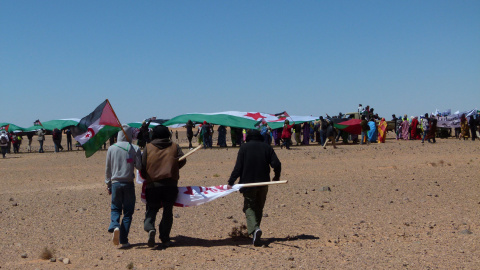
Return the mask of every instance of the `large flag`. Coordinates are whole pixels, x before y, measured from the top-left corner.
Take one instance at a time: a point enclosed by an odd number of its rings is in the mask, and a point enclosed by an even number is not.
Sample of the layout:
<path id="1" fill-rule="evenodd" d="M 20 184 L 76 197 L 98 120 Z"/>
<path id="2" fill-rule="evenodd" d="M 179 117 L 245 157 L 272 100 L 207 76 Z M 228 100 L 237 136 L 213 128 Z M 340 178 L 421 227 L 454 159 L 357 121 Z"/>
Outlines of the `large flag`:
<path id="1" fill-rule="evenodd" d="M 25 131 L 25 128 L 23 128 L 11 123 L 2 122 L 1 124 L 0 122 L 0 127 L 4 127 L 1 129 L 3 129 L 9 132 L 20 132 Z"/>
<path id="2" fill-rule="evenodd" d="M 314 121 L 316 117 L 310 116 L 290 116 L 284 112 L 278 114 L 274 114 L 255 112 L 225 111 L 227 112 L 209 113 L 197 113 L 185 114 L 177 116 L 164 123 L 165 126 L 169 126 L 177 124 L 185 124 L 189 120 L 194 122 L 201 123 L 204 121 L 217 125 L 222 125 L 232 127 L 250 129 L 255 129 L 259 122 L 260 121 L 265 120 L 272 129 L 283 127 L 283 124 L 287 116 L 293 121 L 298 124 L 299 123 Z"/>
<path id="3" fill-rule="evenodd" d="M 77 142 L 79 142 L 83 147 L 87 158 L 94 154 L 109 138 L 120 130 L 120 124 L 108 100 L 107 99 L 95 109 L 92 113 L 81 119 L 77 126 L 72 129 L 72 134 Z"/>
<path id="4" fill-rule="evenodd" d="M 338 123 L 334 123 L 334 127 L 338 129 L 342 130 L 351 134 L 358 135 L 362 134 L 361 133 L 361 125 L 360 127 L 361 120 L 359 119 L 349 119 L 351 120 L 343 121 Z"/>

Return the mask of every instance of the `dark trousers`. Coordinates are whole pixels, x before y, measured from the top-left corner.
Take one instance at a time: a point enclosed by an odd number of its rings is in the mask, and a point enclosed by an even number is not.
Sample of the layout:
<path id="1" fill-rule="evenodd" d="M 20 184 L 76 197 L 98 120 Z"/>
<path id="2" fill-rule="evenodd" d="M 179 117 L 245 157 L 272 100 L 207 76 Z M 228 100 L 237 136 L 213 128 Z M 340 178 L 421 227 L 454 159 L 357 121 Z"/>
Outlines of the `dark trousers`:
<path id="1" fill-rule="evenodd" d="M 291 138 L 285 138 L 282 140 L 284 140 L 283 145 L 287 148 L 285 149 L 290 149 L 290 147 L 292 144 Z"/>
<path id="2" fill-rule="evenodd" d="M 162 186 L 155 186 L 155 183 L 151 183 L 151 187 L 147 186 L 145 193 L 147 202 L 145 215 L 144 226 L 144 230 L 148 232 L 151 230 L 155 230 L 155 226 L 156 216 L 162 206 L 163 208 L 162 218 L 159 226 L 159 237 L 162 242 L 166 242 L 170 241 L 170 234 L 173 223 L 173 208 L 178 192 L 178 187 Z"/>
<path id="3" fill-rule="evenodd" d="M 5 156 L 7 152 L 7 146 L 1 146 L 1 150 L 3 158 L 5 158 Z"/>
<path id="4" fill-rule="evenodd" d="M 243 193 L 244 199 L 244 203 L 243 212 L 245 213 L 247 224 L 247 230 L 249 235 L 253 234 L 258 227 L 259 229 L 263 215 L 263 210 L 265 203 L 268 191 L 268 186 L 262 186 L 260 187 L 247 188 Z"/>
<path id="5" fill-rule="evenodd" d="M 14 154 L 15 153 L 19 153 L 20 144 L 16 143 L 13 143 Z"/>
<path id="6" fill-rule="evenodd" d="M 320 130 L 320 144 L 323 146 L 324 145 L 327 138 L 326 133 L 326 131 L 322 130 Z"/>
<path id="7" fill-rule="evenodd" d="M 189 142 L 189 148 L 193 148 L 192 145 L 192 141 L 193 135 L 191 136 L 187 136 L 187 138 Z"/>
<path id="8" fill-rule="evenodd" d="M 44 153 L 43 146 L 43 142 L 45 141 L 41 140 L 40 139 L 39 144 L 40 144 L 39 153 Z"/>
<path id="9" fill-rule="evenodd" d="M 211 135 L 204 134 L 203 137 L 203 142 L 204 148 L 212 148 L 212 140 Z"/>

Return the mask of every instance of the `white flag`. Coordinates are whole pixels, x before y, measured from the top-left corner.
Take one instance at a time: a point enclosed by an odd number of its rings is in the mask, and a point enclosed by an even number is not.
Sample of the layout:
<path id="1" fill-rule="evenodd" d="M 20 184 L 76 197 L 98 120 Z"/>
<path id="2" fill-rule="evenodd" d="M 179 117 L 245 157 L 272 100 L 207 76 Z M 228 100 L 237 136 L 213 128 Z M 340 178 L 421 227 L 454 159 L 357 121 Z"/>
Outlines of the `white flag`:
<path id="1" fill-rule="evenodd" d="M 227 189 L 227 185 L 221 185 L 219 186 L 206 187 L 196 186 L 178 187 L 179 192 L 176 201 L 174 205 L 180 207 L 184 207 L 197 206 L 214 200 L 218 198 L 223 197 L 239 190 L 241 188 L 235 185 L 231 189 Z"/>
<path id="2" fill-rule="evenodd" d="M 197 206 L 214 200 L 218 198 L 223 197 L 239 190 L 242 187 L 238 185 L 234 185 L 231 189 L 227 189 L 227 185 L 218 185 L 220 186 L 204 187 L 200 186 L 196 186 L 178 187 L 178 195 L 174 206 L 180 207 L 184 207 Z M 145 189 L 146 187 L 144 180 L 140 174 L 137 170 L 136 181 L 137 183 L 142 184 L 142 188 L 141 197 L 142 202 L 146 203 Z"/>

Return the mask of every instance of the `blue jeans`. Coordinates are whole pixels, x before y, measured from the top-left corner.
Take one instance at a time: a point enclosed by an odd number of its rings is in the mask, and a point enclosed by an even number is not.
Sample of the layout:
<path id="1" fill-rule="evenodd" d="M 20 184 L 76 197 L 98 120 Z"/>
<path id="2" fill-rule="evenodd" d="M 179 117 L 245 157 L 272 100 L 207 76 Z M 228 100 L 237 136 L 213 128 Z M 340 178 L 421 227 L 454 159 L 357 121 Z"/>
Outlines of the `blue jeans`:
<path id="1" fill-rule="evenodd" d="M 116 182 L 112 184 L 112 189 L 111 212 L 111 222 L 108 231 L 112 233 L 115 228 L 120 228 L 120 244 L 124 244 L 128 243 L 128 235 L 132 219 L 132 216 L 134 212 L 135 202 L 136 201 L 134 184 L 133 182 L 125 183 Z M 123 217 L 121 225 L 120 223 L 120 217 L 122 213 L 123 209 Z"/>
<path id="2" fill-rule="evenodd" d="M 43 140 L 39 141 L 40 146 L 39 151 L 39 153 L 44 153 L 43 146 Z"/>
<path id="3" fill-rule="evenodd" d="M 428 132 L 428 130 L 424 130 L 422 139 L 422 143 L 423 143 Z"/>
<path id="4" fill-rule="evenodd" d="M 211 140 L 211 136 L 206 134 L 204 134 L 203 137 L 203 144 L 204 148 L 208 148 L 210 147 L 211 149 L 212 145 Z"/>
<path id="5" fill-rule="evenodd" d="M 326 133 L 326 131 L 322 130 L 320 130 L 320 144 L 323 146 L 324 145 L 327 138 Z"/>
<path id="6" fill-rule="evenodd" d="M 365 131 L 362 131 L 361 134 L 361 140 L 360 144 L 364 144 L 364 139 L 366 136 L 368 142 L 368 137 L 367 133 L 369 132 Z"/>

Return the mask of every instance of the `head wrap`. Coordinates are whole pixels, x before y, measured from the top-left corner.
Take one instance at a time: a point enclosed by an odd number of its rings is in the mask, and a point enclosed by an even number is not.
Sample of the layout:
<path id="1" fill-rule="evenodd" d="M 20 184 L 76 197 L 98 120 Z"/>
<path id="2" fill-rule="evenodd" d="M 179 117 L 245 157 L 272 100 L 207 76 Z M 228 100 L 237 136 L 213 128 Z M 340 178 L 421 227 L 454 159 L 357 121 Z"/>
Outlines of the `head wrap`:
<path id="1" fill-rule="evenodd" d="M 170 138 L 171 133 L 170 132 L 167 127 L 162 125 L 157 125 L 153 130 L 152 139 L 166 139 Z"/>

